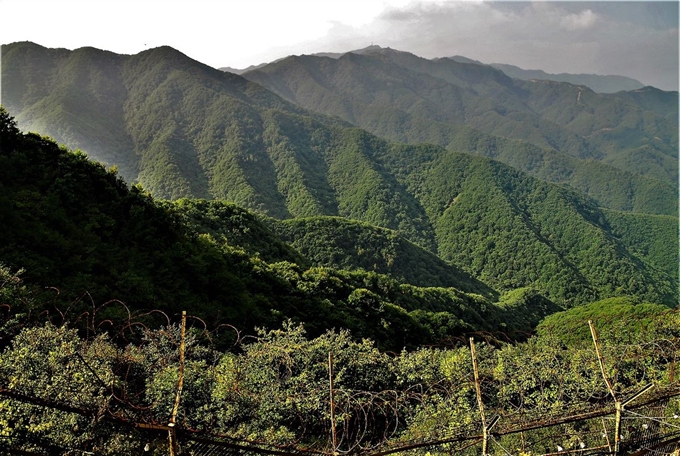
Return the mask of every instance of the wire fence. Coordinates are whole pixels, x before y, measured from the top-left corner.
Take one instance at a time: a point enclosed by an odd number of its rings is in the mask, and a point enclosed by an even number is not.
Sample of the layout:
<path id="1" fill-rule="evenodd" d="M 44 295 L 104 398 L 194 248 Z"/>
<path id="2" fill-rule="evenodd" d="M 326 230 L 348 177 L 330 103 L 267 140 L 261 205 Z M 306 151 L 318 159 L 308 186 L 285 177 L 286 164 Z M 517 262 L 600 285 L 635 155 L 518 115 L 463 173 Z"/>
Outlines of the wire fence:
<path id="1" fill-rule="evenodd" d="M 207 410 L 201 423 L 176 414 L 175 400 L 185 412 L 193 407 L 226 407 L 230 398 L 244 399 L 227 393 L 219 404 L 208 396 L 230 371 L 223 354 L 243 355 L 263 337 L 246 336 L 229 324 L 210 326 L 201 318 L 170 316 L 158 310 L 135 314 L 117 300 L 83 310 L 84 299 L 68 309 L 39 317 L 52 322 L 55 328 L 73 328 L 84 343 L 70 346 L 62 340 L 56 345 L 58 354 L 49 351 L 33 358 L 28 352 L 21 355 L 32 360 L 24 370 L 41 370 L 47 356 L 63 370 L 51 373 L 52 378 L 83 379 L 36 391 L 35 384 L 4 374 L 0 364 L 0 452 L 7 454 L 113 454 L 96 443 L 117 444 L 117 454 L 223 455 L 297 455 L 480 454 L 516 455 L 537 454 L 680 454 L 680 384 L 676 378 L 675 367 L 680 351 L 677 310 L 652 320 L 647 314 L 627 321 L 597 320 L 589 331 L 586 321 L 579 327 L 542 328 L 548 340 L 551 332 L 570 333 L 579 340 L 571 344 L 533 345 L 530 340 L 522 348 L 522 357 L 500 341 L 508 335 L 472 334 L 447 349 L 426 349 L 421 356 L 437 357 L 436 367 L 446 374 L 426 382 L 420 378 L 389 389 L 356 389 L 341 383 L 334 387 L 332 380 L 344 376 L 370 376 L 376 366 L 359 358 L 365 371 L 343 372 L 349 361 L 338 360 L 325 371 L 326 380 L 315 377 L 306 394 L 316 402 L 314 412 L 297 411 L 296 435 L 247 436 L 219 425 L 215 409 Z M 10 312 L 5 312 L 3 345 L 7 354 L 29 323 L 10 325 Z M 277 360 L 280 378 L 293 378 L 296 343 L 281 349 L 288 361 Z M 203 386 L 195 386 L 190 362 L 209 373 Z M 39 353 L 49 337 L 35 333 L 26 342 Z M 54 435 L 68 436 L 58 440 L 37 429 L 49 425 Z M 285 398 L 271 397 L 271 401 L 296 401 L 291 407 L 302 407 L 291 395 Z M 158 382 L 157 396 L 148 396 L 149 382 Z M 16 422 L 1 419 L 3 411 L 15 418 Z M 154 373 L 154 378 L 145 377 L 140 366 Z M 265 350 L 257 356 L 275 356 Z M 145 347 L 144 360 L 137 348 Z M 394 356 L 403 361 L 408 354 Z M 93 398 L 85 400 L 85 389 Z"/>

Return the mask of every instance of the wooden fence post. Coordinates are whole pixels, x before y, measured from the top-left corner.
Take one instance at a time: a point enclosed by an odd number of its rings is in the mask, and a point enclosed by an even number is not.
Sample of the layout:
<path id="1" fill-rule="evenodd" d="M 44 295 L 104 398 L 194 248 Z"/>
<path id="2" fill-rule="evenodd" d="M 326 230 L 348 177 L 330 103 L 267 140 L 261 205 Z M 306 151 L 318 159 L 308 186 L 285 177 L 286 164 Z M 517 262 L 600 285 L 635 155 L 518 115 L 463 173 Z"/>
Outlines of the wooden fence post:
<path id="1" fill-rule="evenodd" d="M 604 364 L 599 345 L 597 334 L 592 320 L 589 320 L 588 322 L 596 353 L 602 376 L 607 386 L 608 390 L 615 402 L 616 412 L 615 426 L 614 445 L 613 454 L 619 454 L 620 441 L 621 413 L 622 410 L 621 403 L 616 396 L 613 387 L 606 374 Z"/>
<path id="2" fill-rule="evenodd" d="M 334 366 L 333 353 L 329 352 L 328 362 L 329 364 L 329 372 L 330 394 L 330 403 L 331 425 L 332 450 L 332 454 L 335 455 L 337 454 L 337 433 L 335 419 L 335 403 L 334 380 Z"/>
<path id="3" fill-rule="evenodd" d="M 176 418 L 183 388 L 184 372 L 185 350 L 186 317 L 186 311 L 182 311 L 179 355 L 179 364 L 178 383 L 175 400 L 169 424 L 167 425 L 171 428 L 168 432 L 169 442 L 169 450 L 170 456 L 177 456 L 178 448 L 177 436 L 175 427 L 176 423 Z"/>
<path id="4" fill-rule="evenodd" d="M 489 436 L 486 422 L 479 378 L 478 366 L 475 349 L 474 338 L 470 337 L 470 348 L 471 352 L 474 375 L 478 407 L 480 412 L 482 425 L 483 435 L 482 452 L 482 456 L 486 456 L 488 453 L 488 440 Z"/>

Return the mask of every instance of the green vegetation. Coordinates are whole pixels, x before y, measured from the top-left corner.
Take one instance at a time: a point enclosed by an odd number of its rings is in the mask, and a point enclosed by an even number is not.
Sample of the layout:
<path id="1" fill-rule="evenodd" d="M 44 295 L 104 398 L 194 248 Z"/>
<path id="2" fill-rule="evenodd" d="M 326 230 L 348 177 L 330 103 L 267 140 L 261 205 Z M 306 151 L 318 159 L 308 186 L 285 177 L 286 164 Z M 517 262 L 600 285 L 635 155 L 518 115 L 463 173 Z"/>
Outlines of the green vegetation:
<path id="1" fill-rule="evenodd" d="M 410 192 L 418 197 L 434 227 L 438 244 L 438 256 L 452 262 L 486 283 L 501 291 L 534 286 L 553 301 L 567 307 L 610 296 L 635 295 L 652 302 L 676 304 L 676 292 L 670 275 L 648 266 L 611 233 L 605 214 L 589 199 L 573 191 L 537 180 L 501 164 L 484 158 L 448 152 L 442 153 L 432 148 L 395 146 L 375 158 L 402 180 Z"/>
<path id="2" fill-rule="evenodd" d="M 370 339 L 358 340 L 348 331 L 328 331 L 310 338 L 303 327 L 286 321 L 279 329 L 257 331 L 257 336 L 228 351 L 215 346 L 215 334 L 190 323 L 185 338 L 184 381 L 176 421 L 178 430 L 191 429 L 191 435 L 217 435 L 277 445 L 324 449 L 330 448 L 329 353 L 333 354 L 335 407 L 339 450 L 346 451 L 358 445 L 399 445 L 410 441 L 435 440 L 457 435 L 477 435 L 479 419 L 470 349 L 460 343 L 444 349 L 423 348 L 390 354 L 379 351 Z M 145 447 L 155 455 L 167 451 L 167 433 L 143 433 L 131 427 L 131 422 L 167 422 L 173 408 L 178 383 L 180 330 L 177 323 L 150 329 L 142 325 L 125 326 L 126 321 L 108 321 L 122 329 L 101 333 L 95 313 L 87 317 L 87 326 L 77 320 L 59 325 L 49 322 L 32 324 L 14 311 L 26 305 L 26 289 L 5 267 L 0 270 L 0 292 L 13 311 L 0 315 L 0 381 L 4 393 L 0 398 L 1 447 L 33 451 L 46 448 L 53 453 L 79 449 L 102 454 L 136 453 Z M 522 343 L 509 344 L 494 340 L 492 345 L 477 342 L 476 354 L 481 379 L 480 386 L 486 414 L 502 419 L 495 431 L 507 431 L 529 420 L 540 421 L 614 407 L 592 347 L 577 341 L 586 325 L 568 326 L 584 317 L 592 318 L 598 328 L 609 381 L 619 397 L 627 397 L 651 382 L 659 392 L 677 386 L 672 359 L 678 348 L 678 312 L 661 311 L 661 306 L 631 304 L 623 299 L 584 306 L 580 317 L 574 309 L 543 322 L 543 332 Z M 546 453 L 557 445 L 568 448 L 605 446 L 600 418 L 525 431 L 522 436 L 498 433 L 493 439 L 503 447 Z M 680 402 L 675 398 L 653 413 L 656 420 L 677 415 Z M 633 428 L 625 426 L 622 447 L 635 439 Z M 426 454 L 448 454 L 452 447 L 438 445 Z M 459 454 L 479 454 L 479 447 L 472 447 Z M 623 324 L 634 331 L 620 331 Z M 614 432 L 610 422 L 605 431 Z M 509 303 L 519 296 L 508 296 Z"/>
<path id="3" fill-rule="evenodd" d="M 292 102 L 313 111 L 336 116 L 389 140 L 410 143 L 433 143 L 455 151 L 476 153 L 491 157 L 545 180 L 568 184 L 592 196 L 601 204 L 612 209 L 673 215 L 677 215 L 677 192 L 673 190 L 677 177 L 677 94 L 648 88 L 633 92 L 607 95 L 597 94 L 586 88 L 548 81 L 527 82 L 513 80 L 491 67 L 445 59 L 427 60 L 405 52 L 372 47 L 355 54 L 347 54 L 337 59 L 314 56 L 290 57 L 243 74 L 249 79 L 259 83 Z"/>
<path id="4" fill-rule="evenodd" d="M 187 331 L 184 383 L 178 414 L 177 427 L 272 444 L 327 448 L 329 429 L 327 353 L 333 352 L 341 445 L 397 444 L 416 439 L 437 439 L 469 430 L 478 420 L 469 349 L 458 344 L 464 336 L 482 330 L 495 344 L 477 346 L 485 408 L 511 423 L 517 411 L 539 417 L 580 413 L 606 401 L 608 392 L 582 322 L 592 318 L 600 329 L 612 387 L 624 397 L 650 382 L 660 387 L 672 384 L 673 366 L 665 361 L 677 353 L 678 315 L 662 305 L 641 303 L 640 297 L 619 297 L 557 313 L 560 309 L 536 289 L 511 287 L 494 303 L 484 296 L 449 287 L 419 287 L 376 272 L 300 266 L 332 260 L 352 268 L 362 261 L 381 262 L 380 272 L 407 277 L 432 266 L 439 279 L 489 289 L 389 230 L 336 218 L 312 218 L 286 221 L 266 220 L 273 230 L 248 211 L 220 201 L 186 200 L 158 203 L 138 187 L 129 188 L 112 171 L 35 134 L 22 135 L 5 110 L 0 111 L 1 257 L 10 267 L 0 266 L 0 386 L 0 425 L 3 448 L 59 453 L 77 449 L 105 454 L 133 453 L 147 446 L 158 454 L 167 448 L 167 434 L 145 434 L 128 426 L 129 422 L 168 422 L 178 378 L 178 311 L 185 309 L 209 322 L 209 330 L 225 322 L 256 336 L 227 351 L 234 334 L 203 331 L 200 320 Z M 458 210 L 459 230 L 471 238 L 486 226 L 481 218 L 467 222 L 463 214 L 490 214 L 503 229 L 493 233 L 484 259 L 507 258 L 511 244 L 523 249 L 528 265 L 537 250 L 542 266 L 568 258 L 591 277 L 593 260 L 611 252 L 617 268 L 638 262 L 638 273 L 653 273 L 616 238 L 655 226 L 663 232 L 670 217 L 645 216 L 628 226 L 628 214 L 604 213 L 587 199 L 571 191 L 541 182 L 490 160 L 431 147 L 393 146 L 377 141 L 370 154 L 380 170 L 421 204 L 435 227 L 439 249 L 454 254 L 453 242 L 462 242 L 439 220 Z M 550 451 L 552 442 L 574 449 L 583 441 L 595 447 L 602 427 L 598 420 L 525 433 L 521 441 L 512 434 L 497 438 L 505 447 Z M 505 344 L 497 338 L 525 339 L 540 321 L 537 335 L 521 343 Z M 276 236 L 278 232 L 305 249 L 305 256 Z M 416 348 L 424 344 L 448 342 L 448 349 Z M 650 242 L 644 261 L 659 261 Z M 670 417 L 679 412 L 675 400 L 665 408 Z M 39 288 L 45 283 L 60 288 L 60 295 Z M 360 247 L 383 248 L 363 257 Z M 161 307 L 171 320 L 147 310 Z M 530 231 L 544 241 L 531 244 Z M 586 297 L 576 282 L 574 296 Z M 255 324 L 276 329 L 254 331 Z M 77 297 L 87 290 L 92 300 Z"/>
<path id="5" fill-rule="evenodd" d="M 459 335 L 473 329 L 531 330 L 527 322 L 515 326 L 506 325 L 503 310 L 484 297 L 450 288 L 424 288 L 403 284 L 388 276 L 362 271 L 353 272 L 320 267 L 304 269 L 306 261 L 301 255 L 275 238 L 271 231 L 242 209 L 216 202 L 182 200 L 172 204 L 159 204 L 137 187 L 127 188 L 121 179 L 101 165 L 90 162 L 82 153 L 74 153 L 34 134 L 22 135 L 6 111 L 2 111 L 0 170 L 3 242 L 0 246 L 0 259 L 12 269 L 26 268 L 25 279 L 32 284 L 47 284 L 60 290 L 57 302 L 73 302 L 72 312 L 86 312 L 92 304 L 77 298 L 87 292 L 96 304 L 120 298 L 132 309 L 162 309 L 171 315 L 185 308 L 212 321 L 224 321 L 249 331 L 256 325 L 276 325 L 289 318 L 306 323 L 311 334 L 318 335 L 332 327 L 351 329 L 356 337 L 372 337 L 383 348 L 400 349 Z M 290 261 L 300 259 L 300 265 Z"/>
<path id="6" fill-rule="evenodd" d="M 208 309 L 232 308 L 227 316 L 238 316 L 238 321 L 280 321 L 281 316 L 270 317 L 276 286 L 262 302 L 247 296 L 260 294 L 258 272 L 261 263 L 283 261 L 305 267 L 309 264 L 374 270 L 420 286 L 452 286 L 494 299 L 494 292 L 474 279 L 481 280 L 502 293 L 517 288 L 532 287 L 558 305 L 569 306 L 611 296 L 634 295 L 646 300 L 671 304 L 678 302 L 668 274 L 646 263 L 617 236 L 612 234 L 601 211 L 590 201 L 574 193 L 534 179 L 488 159 L 453 153 L 431 146 L 395 146 L 357 129 L 327 128 L 311 118 L 278 113 L 269 117 L 283 119 L 278 126 L 303 125 L 309 133 L 306 146 L 295 145 L 274 131 L 267 134 L 282 141 L 278 160 L 291 164 L 309 162 L 314 151 L 318 165 L 298 181 L 292 166 L 292 174 L 283 173 L 277 185 L 290 191 L 277 193 L 285 206 L 270 206 L 270 215 L 298 207 L 337 208 L 338 214 L 390 229 L 454 265 L 446 265 L 422 252 L 417 269 L 406 263 L 390 267 L 388 250 L 377 263 L 369 257 L 353 259 L 351 250 L 333 259 L 321 251 L 334 245 L 349 246 L 341 233 L 332 235 L 324 245 L 298 245 L 310 264 L 279 242 L 242 212 L 217 203 L 184 201 L 161 208 L 135 186 L 129 193 L 122 182 L 99 166 L 93 187 L 115 186 L 118 200 L 108 205 L 85 185 L 92 176 L 81 176 L 90 166 L 84 156 L 56 152 L 57 146 L 35 136 L 26 136 L 23 154 L 37 147 L 52 149 L 49 165 L 35 164 L 35 172 L 20 158 L 10 160 L 4 168 L 6 184 L 5 206 L 16 200 L 24 203 L 3 215 L 14 228 L 7 237 L 4 261 L 13 266 L 26 268 L 30 277 L 40 283 L 61 284 L 64 278 L 75 293 L 88 291 L 102 299 L 123 295 L 129 300 L 151 308 L 162 302 L 174 309 L 185 300 Z M 44 196 L 54 208 L 65 207 L 47 215 L 55 226 L 71 230 L 55 235 L 43 228 L 39 219 L 29 231 L 10 234 L 28 221 L 13 220 L 12 211 L 23 208 L 38 214 Z M 58 176 L 71 176 L 84 184 L 68 183 L 66 188 L 47 184 Z M 153 228 L 135 226 L 139 212 L 150 214 Z M 156 246 L 149 259 L 139 258 L 134 249 L 138 246 Z M 295 186 L 298 195 L 307 195 L 319 204 L 309 206 L 290 196 Z M 14 178 L 22 174 L 34 197 L 28 198 Z M 32 257 L 13 245 L 35 245 L 40 254 Z M 61 159 L 68 162 L 69 175 L 58 168 Z M 423 278 L 432 265 L 442 272 L 428 271 L 433 280 Z M 237 226 L 220 226 L 227 219 L 234 220 Z M 181 274 L 198 266 L 192 278 Z M 165 271 L 160 282 L 153 277 L 158 271 Z M 299 186 L 311 181 L 322 182 L 316 186 Z M 224 273 L 231 281 L 217 280 Z M 99 277 L 108 268 L 108 278 Z M 108 244 L 100 245 L 100 234 Z M 252 201 L 253 208 L 263 207 Z"/>
<path id="7" fill-rule="evenodd" d="M 405 53 L 376 47 L 335 59 L 311 56 L 291 57 L 246 75 L 281 96 L 238 76 L 209 68 L 168 47 L 149 50 L 131 57 L 86 48 L 70 51 L 44 48 L 28 42 L 3 46 L 3 101 L 25 129 L 47 135 L 106 164 L 116 165 L 127 182 L 139 182 L 156 197 L 174 199 L 185 197 L 224 199 L 278 217 L 349 215 L 354 218 L 364 206 L 342 205 L 335 193 L 338 185 L 376 185 L 375 192 L 395 191 L 388 178 L 371 164 L 348 183 L 342 171 L 363 161 L 348 149 L 342 154 L 340 176 L 329 166 L 327 150 L 341 148 L 354 134 L 327 131 L 329 126 L 347 126 L 346 121 L 395 142 L 436 144 L 453 151 L 485 155 L 550 182 L 566 184 L 593 197 L 602 206 L 617 210 L 677 216 L 677 94 L 649 88 L 603 96 L 570 84 L 535 84 L 511 79 L 491 67 L 456 62 L 450 59 L 427 60 Z M 383 222 L 387 215 L 373 207 L 371 223 L 397 229 Z M 409 207 L 409 201 L 391 201 L 391 195 L 382 197 L 383 203 Z M 295 102 L 308 111 L 283 100 Z"/>
<path id="8" fill-rule="evenodd" d="M 256 256 L 269 263 L 280 262 L 286 262 L 295 263 L 301 266 L 307 266 L 308 260 L 269 229 L 252 213 L 234 204 L 215 200 L 211 201 L 205 200 L 181 199 L 176 201 L 161 203 L 169 210 L 180 216 L 184 224 L 191 228 L 198 234 L 207 234 L 217 241 L 242 249 L 251 257 Z"/>
<path id="9" fill-rule="evenodd" d="M 678 256 L 680 254 L 679 239 L 680 241 L 678 217 L 659 216 L 643 214 L 635 214 L 612 211 L 603 211 L 614 235 L 618 237 L 627 248 L 654 267 L 665 272 L 671 279 L 673 283 L 678 284 Z"/>
<path id="10" fill-rule="evenodd" d="M 673 95 L 652 90 L 606 96 L 566 84 L 518 82 L 491 68 L 443 60 L 431 61 L 391 50 L 372 49 L 333 60 L 320 57 L 291 57 L 257 71 L 285 97 L 324 114 L 304 110 L 251 81 L 204 66 L 167 46 L 132 56 L 120 56 L 87 48 L 75 51 L 49 50 L 27 42 L 3 47 L 3 88 L 12 92 L 7 99 L 22 121 L 84 148 L 108 164 L 116 164 L 125 179 L 140 182 L 153 196 L 180 201 L 159 204 L 137 185 L 128 189 L 119 177 L 87 162 L 84 154 L 69 154 L 36 134 L 3 144 L 2 221 L 8 228 L 0 259 L 14 268 L 25 268 L 28 281 L 59 287 L 72 298 L 88 290 L 97 301 L 122 296 L 135 306 L 178 309 L 187 304 L 249 326 L 292 318 L 319 322 L 312 335 L 327 326 L 350 327 L 361 337 L 371 326 L 352 319 L 348 298 L 374 303 L 375 316 L 387 309 L 396 322 L 403 315 L 386 303 L 403 309 L 428 341 L 440 337 L 435 318 L 412 311 L 447 312 L 461 300 L 485 307 L 464 293 L 483 295 L 486 305 L 515 290 L 526 288 L 562 308 L 628 294 L 649 302 L 677 305 L 677 242 L 671 226 L 677 223 L 677 196 L 664 163 L 674 159 L 677 131 L 670 128 Z M 403 141 L 429 141 L 439 145 L 398 145 L 325 115 L 329 114 Z M 624 157 L 645 161 L 633 166 L 649 175 L 634 174 L 605 164 Z M 319 293 L 319 275 L 332 277 L 331 293 Z M 600 205 L 659 216 L 601 210 Z M 593 199 L 567 187 L 549 184 L 539 178 L 587 191 Z M 409 284 L 403 303 L 394 291 Z M 478 317 L 453 312 L 465 324 Z M 258 216 L 274 217 L 267 229 Z M 491 136 L 471 127 L 499 133 L 506 138 Z M 362 294 L 351 294 L 363 288 L 380 298 Z M 547 308 L 526 293 L 537 309 Z M 489 158 L 510 162 L 514 169 Z M 374 282 L 390 283 L 382 290 Z"/>
<path id="11" fill-rule="evenodd" d="M 206 67 L 167 47 L 125 57 L 92 49 L 48 50 L 27 42 L 3 47 L 3 98 L 27 125 L 85 150 L 136 184 L 129 187 L 115 171 L 36 133 L 22 134 L 10 114 L 0 107 L 0 426 L 0 444 L 24 451 L 135 453 L 144 441 L 159 454 L 168 437 L 147 440 L 140 430 L 125 429 L 125 420 L 167 423 L 178 381 L 178 313 L 185 309 L 192 315 L 178 427 L 274 444 L 328 447 L 328 353 L 334 353 L 342 452 L 366 445 L 445 437 L 478 422 L 467 337 L 481 332 L 492 342 L 478 351 L 485 407 L 511 422 L 514 416 L 578 413 L 603 405 L 608 393 L 588 341 L 587 319 L 595 320 L 605 341 L 606 370 L 614 388 L 625 397 L 647 383 L 677 387 L 672 360 L 678 356 L 678 305 L 677 132 L 677 95 L 650 90 L 607 96 L 567 84 L 513 81 L 498 70 L 446 60 L 429 61 L 404 53 L 372 48 L 334 60 L 317 57 L 290 57 L 256 72 L 284 98 L 251 81 Z M 602 433 L 600 420 L 498 437 L 505 447 L 545 453 L 554 439 L 572 449 Z M 405 145 L 389 142 L 346 122 L 399 141 L 434 144 Z M 60 403 L 57 409 L 40 406 L 43 401 Z M 283 98 L 320 111 L 306 111 Z M 678 414 L 676 399 L 666 409 Z"/>
<path id="12" fill-rule="evenodd" d="M 454 287 L 462 291 L 482 294 L 492 299 L 496 297 L 496 293 L 487 286 L 452 264 L 446 263 L 435 255 L 412 243 L 394 231 L 378 227 L 365 223 L 338 217 L 315 217 L 280 221 L 268 220 L 279 236 L 308 258 L 315 265 L 351 270 L 360 269 L 386 274 L 403 282 L 425 287 Z"/>
<path id="13" fill-rule="evenodd" d="M 461 128 L 452 140 L 446 144 L 447 149 L 454 151 L 472 153 L 492 158 L 545 181 L 567 185 L 592 197 L 600 206 L 621 211 L 677 216 L 678 211 L 678 201 L 674 186 L 670 183 L 622 170 L 593 159 L 581 159 L 551 149 L 547 150 L 519 141 L 489 136 L 468 128 Z"/>
<path id="14" fill-rule="evenodd" d="M 598 325 L 598 332 L 602 337 L 622 339 L 637 337 L 650 329 L 655 323 L 672 314 L 669 308 L 660 304 L 643 303 L 632 297 L 620 297 L 606 299 L 553 314 L 545 318 L 537 327 L 537 333 L 545 337 L 549 335 L 556 338 L 569 345 L 578 345 L 583 346 L 592 344 L 588 321 L 596 321 Z"/>

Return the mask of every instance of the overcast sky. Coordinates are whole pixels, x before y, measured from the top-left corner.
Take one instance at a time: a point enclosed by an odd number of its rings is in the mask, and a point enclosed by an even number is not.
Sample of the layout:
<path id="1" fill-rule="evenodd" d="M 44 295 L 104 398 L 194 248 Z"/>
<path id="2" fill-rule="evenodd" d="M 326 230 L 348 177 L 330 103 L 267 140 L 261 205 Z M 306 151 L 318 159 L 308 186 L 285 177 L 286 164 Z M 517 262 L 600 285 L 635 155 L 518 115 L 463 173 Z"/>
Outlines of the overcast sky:
<path id="1" fill-rule="evenodd" d="M 412 52 L 426 58 L 461 55 L 487 63 L 507 63 L 530 69 L 540 69 L 553 73 L 563 72 L 625 75 L 666 90 L 678 90 L 678 2 L 512 2 L 411 0 L 175 0 L 0 0 L 0 44 L 29 40 L 48 47 L 74 48 L 89 46 L 130 54 L 161 45 L 169 45 L 202 62 L 215 67 L 229 66 L 240 68 L 290 55 L 328 51 L 342 52 L 374 44 Z"/>

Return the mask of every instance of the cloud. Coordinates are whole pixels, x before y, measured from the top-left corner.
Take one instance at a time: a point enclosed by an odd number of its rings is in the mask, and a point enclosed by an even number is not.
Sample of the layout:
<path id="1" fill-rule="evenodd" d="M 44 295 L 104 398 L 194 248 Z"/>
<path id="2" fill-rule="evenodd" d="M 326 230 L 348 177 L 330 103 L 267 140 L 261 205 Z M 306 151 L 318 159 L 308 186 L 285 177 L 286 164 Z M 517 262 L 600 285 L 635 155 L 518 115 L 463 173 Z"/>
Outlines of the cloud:
<path id="1" fill-rule="evenodd" d="M 598 17 L 592 10 L 588 9 L 582 11 L 578 14 L 570 14 L 564 17 L 561 22 L 562 27 L 566 28 L 568 30 L 576 30 L 581 29 L 592 28 L 596 24 Z"/>
<path id="2" fill-rule="evenodd" d="M 549 72 L 620 74 L 636 78 L 645 83 L 669 90 L 677 90 L 678 74 L 677 4 L 656 4 L 654 8 L 642 8 L 638 3 L 616 2 L 474 2 L 446 1 L 432 2 L 416 1 L 402 7 L 388 7 L 375 20 L 364 26 L 350 29 L 337 23 L 317 45 L 339 51 L 353 49 L 349 46 L 339 50 L 339 45 L 361 47 L 373 43 L 415 53 L 427 58 L 462 55 L 488 63 L 510 63 L 526 68 L 542 69 Z M 676 21 L 660 21 L 651 16 L 675 12 Z"/>
<path id="3" fill-rule="evenodd" d="M 678 90 L 678 5 L 674 2 L 655 2 L 653 6 L 636 2 L 551 2 L 425 1 L 421 0 L 385 8 L 372 20 L 360 25 L 349 25 L 341 21 L 332 22 L 324 37 L 269 51 L 278 58 L 290 54 L 324 52 L 344 52 L 374 44 L 410 52 L 428 58 L 461 55 L 487 63 L 507 63 L 530 69 L 541 69 L 553 73 L 567 72 L 573 73 L 622 74 L 666 90 Z M 667 19 L 674 14 L 675 21 Z"/>

